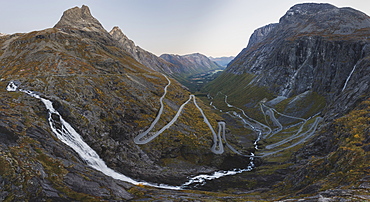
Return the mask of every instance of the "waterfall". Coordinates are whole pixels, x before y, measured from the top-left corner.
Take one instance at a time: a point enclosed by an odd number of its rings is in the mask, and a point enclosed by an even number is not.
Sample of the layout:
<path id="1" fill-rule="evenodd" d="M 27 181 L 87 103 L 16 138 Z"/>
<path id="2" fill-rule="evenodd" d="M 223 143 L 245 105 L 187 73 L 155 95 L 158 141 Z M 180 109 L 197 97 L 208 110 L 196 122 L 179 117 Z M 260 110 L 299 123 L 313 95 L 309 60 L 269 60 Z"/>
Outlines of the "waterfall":
<path id="1" fill-rule="evenodd" d="M 99 156 L 88 144 L 86 144 L 82 138 L 68 122 L 64 120 L 60 114 L 53 106 L 52 101 L 44 98 L 32 91 L 20 89 L 14 82 L 10 82 L 6 89 L 10 92 L 18 91 L 23 92 L 42 101 L 48 111 L 48 120 L 51 130 L 57 137 L 57 138 L 70 147 L 91 167 L 113 178 L 136 185 L 144 185 L 159 188 L 175 190 L 180 190 L 194 184 L 196 186 L 205 184 L 207 180 L 211 180 L 226 176 L 233 175 L 247 171 L 251 171 L 254 167 L 254 154 L 250 154 L 250 162 L 246 169 L 236 169 L 228 171 L 218 171 L 210 175 L 203 174 L 190 178 L 189 181 L 180 186 L 173 186 L 162 184 L 156 184 L 143 181 L 138 181 L 115 171 L 107 166 L 103 160 Z M 222 143 L 220 135 L 222 127 L 224 135 L 225 131 L 225 122 L 218 122 L 219 127 L 218 141 L 214 141 L 219 143 L 218 148 L 215 145 L 212 152 L 223 151 Z M 193 98 L 194 103 L 202 114 L 206 123 L 211 127 L 208 120 L 203 112 L 196 102 L 194 95 L 190 95 L 189 101 Z M 213 135 L 216 136 L 216 134 L 213 130 Z"/>
<path id="2" fill-rule="evenodd" d="M 23 92 L 29 95 L 42 101 L 48 111 L 48 121 L 52 131 L 57 137 L 57 138 L 70 147 L 91 167 L 103 173 L 108 176 L 122 181 L 131 183 L 135 185 L 144 185 L 161 188 L 178 190 L 182 188 L 178 186 L 172 186 L 161 184 L 154 184 L 146 182 L 141 181 L 137 181 L 133 179 L 115 171 L 108 167 L 105 163 L 93 149 L 89 145 L 85 143 L 81 137 L 67 121 L 65 121 L 59 113 L 53 106 L 51 101 L 47 99 L 41 97 L 32 91 L 20 89 L 18 87 L 14 82 L 10 82 L 6 89 L 9 91 L 17 91 Z"/>
<path id="3" fill-rule="evenodd" d="M 347 84 L 349 81 L 352 75 L 356 68 L 356 65 L 355 65 L 349 75 L 346 80 L 343 88 L 342 89 L 342 93 L 344 91 L 347 85 Z"/>

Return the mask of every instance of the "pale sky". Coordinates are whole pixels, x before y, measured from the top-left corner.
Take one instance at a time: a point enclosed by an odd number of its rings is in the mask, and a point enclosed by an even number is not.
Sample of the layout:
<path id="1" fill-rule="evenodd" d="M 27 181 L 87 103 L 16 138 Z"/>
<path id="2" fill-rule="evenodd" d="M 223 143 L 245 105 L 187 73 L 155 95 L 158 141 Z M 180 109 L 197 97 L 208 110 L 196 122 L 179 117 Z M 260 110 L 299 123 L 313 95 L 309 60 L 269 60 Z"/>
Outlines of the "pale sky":
<path id="1" fill-rule="evenodd" d="M 158 56 L 164 53 L 169 53 L 182 55 L 198 52 L 212 57 L 229 56 L 236 56 L 247 44 L 250 36 L 254 30 L 270 23 L 278 22 L 280 17 L 284 15 L 289 8 L 298 3 L 314 2 L 319 3 L 330 3 L 338 7 L 351 7 L 370 15 L 370 0 L 330 0 L 326 1 L 270 0 L 0 0 L 1 4 L 0 11 L 0 33 L 23 33 L 53 27 L 59 20 L 63 12 L 71 7 L 86 5 L 90 7 L 92 15 L 100 21 L 107 31 L 111 30 L 113 26 L 119 26 L 126 35 L 138 45 L 144 49 L 153 53 Z"/>

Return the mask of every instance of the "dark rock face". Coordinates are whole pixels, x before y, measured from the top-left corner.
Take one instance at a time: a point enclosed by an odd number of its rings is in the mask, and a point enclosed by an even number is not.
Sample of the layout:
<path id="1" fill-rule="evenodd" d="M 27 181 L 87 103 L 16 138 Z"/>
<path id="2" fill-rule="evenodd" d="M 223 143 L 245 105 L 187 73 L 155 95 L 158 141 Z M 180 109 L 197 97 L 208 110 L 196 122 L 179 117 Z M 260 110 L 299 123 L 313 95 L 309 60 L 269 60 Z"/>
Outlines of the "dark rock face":
<path id="1" fill-rule="evenodd" d="M 362 95 L 369 93 L 369 69 L 368 62 L 370 54 L 369 49 L 370 42 L 366 37 L 370 32 L 370 18 L 361 12 L 348 8 L 338 8 L 328 4 L 300 4 L 292 7 L 281 19 L 279 23 L 260 28 L 251 36 L 250 43 L 233 61 L 226 71 L 236 74 L 250 73 L 257 75 L 251 84 L 268 87 L 274 94 L 288 97 L 295 96 L 310 90 L 325 96 L 329 103 L 341 104 L 344 108 L 348 108 Z M 258 39 L 258 33 L 265 33 Z M 347 96 L 350 94 L 357 94 L 354 96 Z M 355 66 L 355 70 L 351 73 Z"/>
<path id="2" fill-rule="evenodd" d="M 260 28 L 256 29 L 252 35 L 251 36 L 248 43 L 247 48 L 248 48 L 261 41 L 266 37 L 277 24 L 275 22 L 274 24 L 270 24 Z"/>
<path id="3" fill-rule="evenodd" d="M 171 54 L 164 54 L 160 56 L 160 57 L 169 62 L 179 67 L 179 70 L 183 73 L 189 73 L 194 74 L 202 72 L 204 72 L 216 69 L 221 69 L 222 67 L 209 59 L 209 58 L 199 53 L 195 53 L 193 54 L 183 55 L 183 56 Z"/>
<path id="4" fill-rule="evenodd" d="M 228 95 L 231 104 L 238 103 L 240 108 L 249 109 L 251 114 L 258 103 L 281 97 L 288 100 L 280 103 L 279 110 L 301 117 L 297 112 L 306 110 L 316 100 L 308 98 L 307 94 L 316 94 L 322 99 L 323 107 L 311 115 L 318 114 L 324 118 L 317 131 L 315 136 L 293 152 L 288 160 L 278 163 L 292 163 L 281 178 L 275 180 L 282 180 L 280 191 L 290 195 L 308 194 L 312 196 L 321 193 L 315 199 L 325 196 L 339 199 L 349 196 L 338 192 L 350 193 L 353 197 L 359 185 L 358 180 L 367 176 L 369 166 L 366 162 L 370 155 L 364 151 L 369 150 L 368 142 L 368 110 L 357 109 L 360 103 L 369 99 L 370 95 L 370 39 L 370 17 L 360 12 L 350 8 L 340 8 L 327 4 L 299 4 L 294 6 L 280 19 L 279 23 L 260 28 L 251 37 L 250 42 L 228 66 L 222 75 L 205 88 L 215 95 L 220 91 Z M 267 163 L 279 161 L 279 153 L 276 157 L 266 158 Z M 292 101 L 297 99 L 306 100 L 302 105 L 294 105 Z M 348 192 L 341 188 L 350 183 L 354 188 Z M 320 193 L 329 187 L 335 191 L 328 190 Z M 356 176 L 348 173 L 358 172 Z M 228 85 L 234 88 L 223 87 Z"/>

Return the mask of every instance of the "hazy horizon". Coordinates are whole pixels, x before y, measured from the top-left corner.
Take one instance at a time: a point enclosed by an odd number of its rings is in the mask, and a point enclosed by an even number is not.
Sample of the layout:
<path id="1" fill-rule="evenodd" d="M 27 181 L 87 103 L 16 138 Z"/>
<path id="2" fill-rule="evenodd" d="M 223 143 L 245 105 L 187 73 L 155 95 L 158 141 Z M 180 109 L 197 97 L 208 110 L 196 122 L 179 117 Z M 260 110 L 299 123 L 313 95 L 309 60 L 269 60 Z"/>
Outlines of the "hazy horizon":
<path id="1" fill-rule="evenodd" d="M 65 10 L 78 6 L 86 5 L 90 7 L 92 15 L 99 20 L 108 32 L 115 26 L 119 26 L 125 34 L 140 47 L 157 55 L 158 56 L 165 53 L 182 55 L 194 53 L 200 53 L 207 56 L 218 57 L 236 56 L 242 49 L 246 47 L 250 36 L 254 30 L 265 25 L 278 22 L 290 7 L 296 4 L 305 2 L 330 3 L 338 7 L 351 7 L 370 15 L 370 1 L 356 0 L 305 1 L 287 0 L 278 1 L 268 0 L 255 2 L 239 0 L 188 0 L 184 1 L 170 0 L 158 0 L 154 1 L 146 0 L 120 0 L 98 1 L 93 0 L 59 1 L 35 0 L 36 1 L 16 0 L 2 2 L 1 23 L 0 33 L 12 34 L 17 33 L 25 33 L 53 27 L 59 20 Z"/>

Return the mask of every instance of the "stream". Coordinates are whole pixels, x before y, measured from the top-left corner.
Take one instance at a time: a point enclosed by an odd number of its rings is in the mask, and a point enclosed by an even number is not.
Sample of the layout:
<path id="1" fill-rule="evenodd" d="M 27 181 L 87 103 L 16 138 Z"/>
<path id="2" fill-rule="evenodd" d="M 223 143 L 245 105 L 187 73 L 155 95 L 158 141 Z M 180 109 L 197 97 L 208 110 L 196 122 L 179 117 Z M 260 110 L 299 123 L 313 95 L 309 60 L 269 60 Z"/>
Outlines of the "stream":
<path id="1" fill-rule="evenodd" d="M 158 112 L 157 116 L 151 124 L 145 131 L 134 138 L 135 144 L 146 144 L 154 139 L 175 123 L 186 105 L 193 100 L 194 104 L 202 115 L 204 121 L 211 131 L 213 139 L 213 146 L 210 148 L 213 153 L 218 154 L 224 153 L 224 143 L 232 152 L 245 157 L 249 157 L 249 163 L 245 169 L 238 168 L 226 171 L 219 171 L 209 174 L 205 174 L 189 177 L 188 181 L 179 186 L 172 186 L 163 184 L 159 184 L 136 180 L 117 172 L 107 166 L 103 160 L 99 156 L 89 145 L 84 142 L 82 138 L 69 123 L 65 121 L 58 111 L 53 106 L 52 101 L 42 97 L 38 94 L 32 91 L 20 89 L 15 82 L 10 82 L 6 88 L 8 92 L 20 91 L 42 101 L 48 111 L 48 122 L 52 131 L 57 137 L 57 138 L 70 147 L 91 167 L 113 178 L 137 185 L 144 185 L 159 188 L 176 190 L 187 189 L 202 186 L 208 181 L 220 178 L 226 176 L 235 175 L 244 172 L 252 171 L 255 167 L 254 160 L 257 157 L 264 157 L 292 147 L 302 143 L 314 134 L 318 124 L 322 118 L 318 117 L 308 130 L 302 132 L 304 124 L 309 120 L 295 117 L 290 118 L 303 119 L 303 124 L 295 134 L 279 142 L 271 144 L 266 146 L 267 149 L 271 149 L 297 138 L 301 138 L 298 142 L 274 151 L 266 152 L 259 155 L 252 154 L 243 154 L 231 146 L 227 141 L 225 133 L 226 123 L 222 121 L 218 121 L 218 133 L 216 133 L 203 111 L 197 103 L 194 95 L 190 95 L 188 99 L 181 105 L 176 114 L 166 125 L 149 137 L 149 133 L 154 127 L 160 119 L 163 112 L 163 100 L 167 93 L 167 89 L 171 82 L 166 75 L 162 75 L 167 79 L 168 83 L 164 88 L 164 92 L 159 101 L 161 106 Z M 240 108 L 234 106 L 227 102 L 227 95 L 225 95 L 225 104 L 230 108 L 234 108 L 241 112 L 241 115 L 235 111 L 230 111 L 225 113 L 231 113 L 236 117 L 242 120 L 242 122 L 258 134 L 254 143 L 255 149 L 259 150 L 257 145 L 260 140 L 274 134 L 270 127 L 251 118 Z M 274 123 L 279 126 L 279 131 L 284 128 L 275 117 L 274 113 L 288 117 L 290 116 L 277 112 L 275 109 L 260 105 L 264 116 L 269 116 Z M 218 109 L 211 102 L 210 104 L 214 109 Z M 268 108 L 266 112 L 261 107 Z"/>
<path id="2" fill-rule="evenodd" d="M 250 159 L 250 162 L 246 169 L 236 169 L 228 171 L 217 171 L 211 174 L 203 174 L 188 178 L 190 179 L 181 186 L 173 186 L 162 184 L 158 184 L 136 180 L 115 171 L 107 166 L 103 160 L 99 156 L 89 145 L 84 142 L 82 138 L 68 122 L 64 120 L 60 114 L 53 106 L 52 101 L 44 98 L 32 91 L 20 89 L 14 82 L 10 82 L 5 90 L 12 92 L 19 91 L 42 101 L 48 111 L 48 122 L 52 131 L 57 137 L 57 138 L 70 147 L 85 161 L 87 165 L 113 178 L 136 185 L 144 185 L 158 188 L 178 190 L 205 184 L 207 180 L 217 179 L 224 176 L 234 175 L 243 172 L 252 170 L 254 166 L 253 159 L 254 161 L 254 154 L 249 155 Z M 168 124 L 159 131 L 157 136 L 176 121 L 177 118 L 180 114 L 184 106 L 192 99 L 194 103 L 203 116 L 204 120 L 210 128 L 212 132 L 214 140 L 214 144 L 211 149 L 215 153 L 222 154 L 224 151 L 222 140 L 226 141 L 225 134 L 225 122 L 218 122 L 218 128 L 219 126 L 218 134 L 216 134 L 204 113 L 197 103 L 194 95 L 190 95 L 190 98 L 181 106 L 176 115 L 169 124 Z M 139 143 L 142 143 L 148 140 L 143 141 L 139 140 L 146 135 L 155 124 L 154 122 L 151 127 L 134 139 Z M 157 121 L 159 120 L 161 113 L 159 113 Z M 148 142 L 156 137 L 150 138 Z M 164 96 L 162 96 L 160 101 L 162 101 Z M 222 132 L 222 138 L 220 137 Z"/>
<path id="3" fill-rule="evenodd" d="M 124 175 L 115 171 L 108 167 L 105 163 L 93 149 L 89 145 L 85 143 L 81 137 L 73 128 L 69 123 L 65 121 L 59 113 L 53 106 L 51 101 L 40 96 L 32 91 L 20 89 L 18 87 L 14 82 L 10 82 L 6 90 L 12 92 L 17 91 L 23 92 L 29 95 L 42 101 L 48 111 L 48 121 L 51 129 L 58 139 L 70 147 L 91 167 L 113 178 L 136 185 L 145 185 L 159 188 L 179 190 L 182 187 L 178 186 L 172 186 L 161 184 L 155 184 L 142 181 L 138 181 Z"/>

